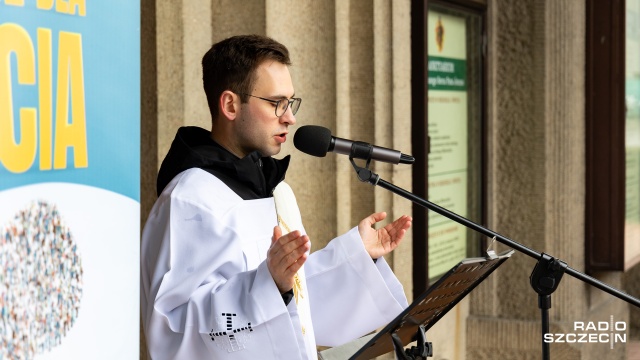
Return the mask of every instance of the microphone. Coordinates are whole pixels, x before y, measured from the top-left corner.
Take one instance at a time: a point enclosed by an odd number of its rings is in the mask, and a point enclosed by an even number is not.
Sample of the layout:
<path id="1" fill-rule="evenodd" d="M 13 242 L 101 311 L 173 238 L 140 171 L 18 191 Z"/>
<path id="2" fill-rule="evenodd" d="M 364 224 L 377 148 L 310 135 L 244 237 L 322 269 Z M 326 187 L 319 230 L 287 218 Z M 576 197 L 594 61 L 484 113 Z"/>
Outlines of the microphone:
<path id="1" fill-rule="evenodd" d="M 341 154 L 348 155 L 353 158 L 368 160 L 372 159 L 375 160 L 395 164 L 411 164 L 416 160 L 410 155 L 403 154 L 399 151 L 369 144 L 364 142 L 354 141 L 332 136 L 330 130 L 322 126 L 310 125 L 306 125 L 299 128 L 296 132 L 293 139 L 294 145 L 297 149 L 312 156 L 321 157 L 325 157 L 327 152 L 333 152 Z"/>

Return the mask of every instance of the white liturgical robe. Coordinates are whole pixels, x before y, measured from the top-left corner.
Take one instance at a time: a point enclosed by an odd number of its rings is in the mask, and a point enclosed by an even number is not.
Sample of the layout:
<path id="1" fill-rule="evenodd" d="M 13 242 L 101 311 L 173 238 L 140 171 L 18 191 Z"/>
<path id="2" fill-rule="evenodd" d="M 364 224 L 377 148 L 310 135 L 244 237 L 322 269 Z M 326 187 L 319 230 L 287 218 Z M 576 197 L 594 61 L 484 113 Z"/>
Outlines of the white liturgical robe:
<path id="1" fill-rule="evenodd" d="M 193 168 L 180 173 L 166 187 L 151 211 L 142 235 L 141 303 L 143 322 L 149 353 L 153 359 L 317 359 L 316 345 L 337 346 L 361 336 L 389 322 L 408 305 L 402 287 L 383 258 L 374 263 L 364 248 L 357 227 L 330 242 L 324 249 L 313 252 L 297 275 L 294 298 L 286 305 L 271 276 L 265 261 L 274 226 L 279 225 L 285 233 L 295 230 L 305 233 L 293 193 L 287 184 L 281 183 L 274 192 L 274 198 L 244 200 L 217 178 L 201 169 Z"/>

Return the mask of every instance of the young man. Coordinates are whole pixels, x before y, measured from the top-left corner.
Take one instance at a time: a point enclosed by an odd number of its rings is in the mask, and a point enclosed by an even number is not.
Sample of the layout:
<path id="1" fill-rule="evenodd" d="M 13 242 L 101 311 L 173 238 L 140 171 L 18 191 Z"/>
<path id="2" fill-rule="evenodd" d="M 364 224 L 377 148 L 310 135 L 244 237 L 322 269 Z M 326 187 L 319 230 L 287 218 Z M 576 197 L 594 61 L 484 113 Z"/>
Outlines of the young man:
<path id="1" fill-rule="evenodd" d="M 232 37 L 213 45 L 203 58 L 203 81 L 212 117 L 212 131 L 191 127 L 180 128 L 160 169 L 157 186 L 159 197 L 150 214 L 143 231 L 141 255 L 141 302 L 143 322 L 149 353 L 153 359 L 317 359 L 316 345 L 336 346 L 361 336 L 390 321 L 408 305 L 402 287 L 382 257 L 397 247 L 412 222 L 407 215 L 376 231 L 372 226 L 386 217 L 384 213 L 372 214 L 347 233 L 333 240 L 323 249 L 309 255 L 310 243 L 302 225 L 299 210 L 290 187 L 283 181 L 290 157 L 279 160 L 270 157 L 280 152 L 302 100 L 294 97 L 294 89 L 288 68 L 290 62 L 287 48 L 270 38 L 252 35 Z"/>

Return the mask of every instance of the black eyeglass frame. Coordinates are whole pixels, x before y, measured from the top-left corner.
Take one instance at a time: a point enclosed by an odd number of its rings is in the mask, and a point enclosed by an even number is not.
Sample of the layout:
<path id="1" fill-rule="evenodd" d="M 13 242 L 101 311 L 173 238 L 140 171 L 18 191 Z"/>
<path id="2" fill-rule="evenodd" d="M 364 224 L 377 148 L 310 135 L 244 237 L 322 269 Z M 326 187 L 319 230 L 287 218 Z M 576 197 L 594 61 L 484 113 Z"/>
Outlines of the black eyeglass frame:
<path id="1" fill-rule="evenodd" d="M 275 114 L 278 118 L 285 114 L 288 108 L 290 107 L 294 116 L 300 108 L 302 99 L 300 98 L 281 99 L 279 100 L 270 99 L 257 96 L 245 93 L 240 93 L 240 94 L 260 99 L 275 104 Z M 283 101 L 287 101 L 287 104 L 282 112 L 282 114 L 278 115 L 279 104 Z M 297 102 L 297 107 L 292 105 Z"/>

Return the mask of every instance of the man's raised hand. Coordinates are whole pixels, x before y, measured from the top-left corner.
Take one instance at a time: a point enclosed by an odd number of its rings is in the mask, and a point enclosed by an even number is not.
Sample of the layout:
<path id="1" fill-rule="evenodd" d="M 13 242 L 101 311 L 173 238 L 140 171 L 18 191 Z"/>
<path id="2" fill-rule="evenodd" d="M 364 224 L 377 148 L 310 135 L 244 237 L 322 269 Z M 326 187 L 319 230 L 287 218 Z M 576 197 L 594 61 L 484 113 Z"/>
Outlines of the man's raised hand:
<path id="1" fill-rule="evenodd" d="M 374 224 L 385 219 L 387 215 L 384 211 L 379 213 L 375 213 L 362 220 L 358 225 L 358 229 L 363 241 L 366 250 L 373 259 L 377 259 L 387 254 L 396 248 L 402 240 L 407 230 L 411 225 L 412 218 L 408 216 L 404 215 L 393 222 L 378 230 L 373 228 Z"/>
<path id="2" fill-rule="evenodd" d="M 267 253 L 267 266 L 280 292 L 284 293 L 292 289 L 294 285 L 294 277 L 298 270 L 302 267 L 308 256 L 307 252 L 310 250 L 310 242 L 307 235 L 301 235 L 300 231 L 293 231 L 283 236 L 280 227 L 276 226 L 273 232 L 272 243 Z"/>

